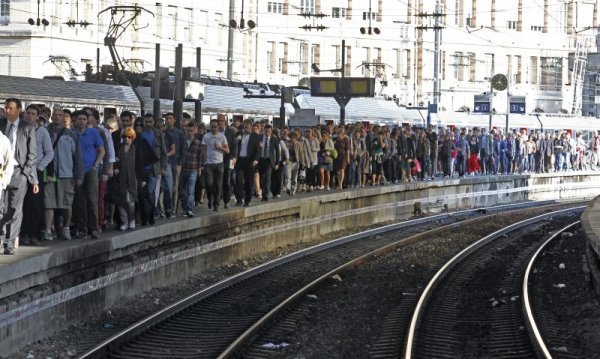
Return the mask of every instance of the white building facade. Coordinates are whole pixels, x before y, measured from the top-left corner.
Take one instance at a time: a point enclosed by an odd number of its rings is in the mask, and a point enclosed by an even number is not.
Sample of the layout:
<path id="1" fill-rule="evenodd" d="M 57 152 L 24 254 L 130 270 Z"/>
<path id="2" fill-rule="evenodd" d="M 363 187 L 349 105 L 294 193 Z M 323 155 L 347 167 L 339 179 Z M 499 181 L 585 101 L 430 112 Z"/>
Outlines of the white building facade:
<path id="1" fill-rule="evenodd" d="M 254 81 L 292 86 L 306 83 L 306 79 L 316 75 L 311 64 L 317 64 L 323 76 L 337 76 L 342 66 L 342 41 L 346 42 L 344 75 L 376 77 L 376 93 L 395 99 L 400 105 L 421 106 L 434 101 L 434 80 L 439 79 L 439 110 L 453 111 L 473 109 L 473 95 L 490 91 L 490 77 L 499 72 L 508 76 L 509 91 L 494 91 L 493 106 L 499 114 L 506 111 L 507 94 L 527 97 L 527 111 L 557 112 L 571 109 L 577 77 L 572 73 L 577 42 L 587 51 L 597 52 L 593 39 L 597 32 L 598 0 L 271 0 L 229 0 L 207 1 L 162 0 L 148 1 L 66 0 L 40 1 L 34 0 L 0 0 L 0 74 L 41 78 L 48 75 L 79 79 L 88 63 L 95 70 L 98 65 L 111 64 L 112 60 L 104 41 L 112 16 L 117 20 L 131 16 L 133 12 L 100 12 L 111 6 L 138 6 L 144 9 L 117 41 L 117 50 L 127 68 L 134 71 L 150 71 L 154 70 L 155 44 L 161 43 L 161 66 L 173 67 L 175 47 L 182 42 L 184 50 L 184 66 L 196 66 L 196 48 L 201 48 L 201 73 L 250 83 Z M 439 75 L 434 74 L 435 25 L 440 25 Z M 236 20 L 237 28 L 230 27 L 230 20 Z M 249 30 L 249 20 L 257 25 Z"/>

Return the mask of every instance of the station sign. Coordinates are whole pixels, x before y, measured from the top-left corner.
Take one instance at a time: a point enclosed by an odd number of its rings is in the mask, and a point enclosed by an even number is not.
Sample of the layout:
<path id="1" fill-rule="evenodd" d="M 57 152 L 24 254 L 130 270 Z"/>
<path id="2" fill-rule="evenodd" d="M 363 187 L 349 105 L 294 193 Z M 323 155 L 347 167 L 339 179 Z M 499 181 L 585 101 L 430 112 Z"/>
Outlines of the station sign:
<path id="1" fill-rule="evenodd" d="M 510 99 L 510 113 L 526 114 L 526 101 L 525 96 L 511 96 Z"/>
<path id="2" fill-rule="evenodd" d="M 375 87 L 375 78 L 359 77 L 346 77 L 342 78 L 336 77 L 310 77 L 311 87 L 311 96 L 330 97 L 338 96 L 359 97 L 374 97 Z"/>
<path id="3" fill-rule="evenodd" d="M 490 97 L 489 95 L 475 95 L 474 98 L 474 108 L 473 112 L 476 113 L 489 113 L 491 112 Z"/>

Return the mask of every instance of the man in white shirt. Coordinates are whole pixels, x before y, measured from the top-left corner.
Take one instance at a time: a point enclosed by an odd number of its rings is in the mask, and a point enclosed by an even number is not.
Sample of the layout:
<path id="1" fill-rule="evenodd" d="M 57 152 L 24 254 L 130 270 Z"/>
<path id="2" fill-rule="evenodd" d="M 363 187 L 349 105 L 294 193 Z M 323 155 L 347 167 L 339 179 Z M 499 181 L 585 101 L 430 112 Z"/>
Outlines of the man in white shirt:
<path id="1" fill-rule="evenodd" d="M 224 153 L 229 153 L 229 148 L 227 139 L 223 133 L 219 132 L 218 120 L 212 120 L 210 124 L 210 132 L 204 135 L 202 141 L 202 155 L 203 171 L 206 177 L 206 187 L 208 199 L 208 207 L 213 209 L 216 213 L 218 209 L 223 180 L 224 166 Z"/>

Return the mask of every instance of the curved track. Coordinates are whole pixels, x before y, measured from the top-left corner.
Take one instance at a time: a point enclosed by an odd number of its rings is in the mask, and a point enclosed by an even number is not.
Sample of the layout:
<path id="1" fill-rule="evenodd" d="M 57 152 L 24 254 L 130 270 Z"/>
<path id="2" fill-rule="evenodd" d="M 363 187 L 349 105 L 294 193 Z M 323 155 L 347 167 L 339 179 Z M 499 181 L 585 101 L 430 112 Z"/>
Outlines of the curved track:
<path id="1" fill-rule="evenodd" d="M 83 358 L 101 357 L 122 358 L 183 358 L 187 357 L 202 358 L 214 358 L 233 343 L 243 332 L 248 332 L 258 320 L 287 298 L 290 294 L 300 290 L 314 279 L 359 256 L 424 231 L 431 230 L 480 214 L 531 207 L 535 204 L 522 204 L 515 206 L 503 206 L 485 209 L 471 210 L 419 219 L 368 231 L 316 246 L 258 267 L 203 290 L 170 306 L 102 343 L 81 356 Z"/>
<path id="2" fill-rule="evenodd" d="M 529 306 L 523 303 L 523 276 L 533 255 L 548 238 L 550 233 L 562 229 L 566 224 L 574 221 L 574 216 L 583 212 L 581 208 L 553 212 L 517 223 L 484 238 L 458 254 L 437 273 L 425 289 L 417 305 L 408 335 L 405 358 L 534 358 L 543 346 L 539 344 L 541 336 L 530 336 L 528 328 L 535 328 L 524 314 Z"/>

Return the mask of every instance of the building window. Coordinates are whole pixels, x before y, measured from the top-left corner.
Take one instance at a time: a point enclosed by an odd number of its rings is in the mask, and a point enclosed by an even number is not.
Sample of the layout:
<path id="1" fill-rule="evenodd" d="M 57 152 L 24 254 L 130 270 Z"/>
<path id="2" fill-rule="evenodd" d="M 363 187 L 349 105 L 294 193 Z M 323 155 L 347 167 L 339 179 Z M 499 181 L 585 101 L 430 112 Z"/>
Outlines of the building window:
<path id="1" fill-rule="evenodd" d="M 531 26 L 531 31 L 540 32 L 544 31 L 543 30 L 543 26 Z"/>
<path id="2" fill-rule="evenodd" d="M 363 12 L 363 20 L 368 20 L 369 18 L 369 17 L 373 20 L 377 19 L 376 18 L 376 13 L 374 12 Z"/>
<path id="3" fill-rule="evenodd" d="M 507 28 L 509 29 L 513 29 L 514 31 L 517 27 L 517 21 L 508 21 L 507 24 Z"/>
<path id="4" fill-rule="evenodd" d="M 203 10 L 200 10 L 199 15 L 199 23 L 197 26 L 199 33 L 199 38 L 204 39 L 206 39 L 208 34 L 208 30 L 209 22 L 208 12 Z M 192 26 L 195 24 L 191 24 Z"/>
<path id="5" fill-rule="evenodd" d="M 313 44 L 311 47 L 311 56 L 310 54 L 311 60 L 311 64 L 315 64 L 318 66 L 320 66 L 320 45 L 318 44 Z"/>
<path id="6" fill-rule="evenodd" d="M 301 13 L 306 14 L 308 13 L 313 14 L 315 13 L 315 0 L 301 0 L 300 3 L 300 9 Z"/>
<path id="7" fill-rule="evenodd" d="M 558 87 L 562 85 L 562 65 L 561 58 L 547 57 L 541 57 L 541 74 L 540 85 L 553 85 Z"/>
<path id="8" fill-rule="evenodd" d="M 10 22 L 10 0 L 0 0 L 0 25 L 8 25 Z"/>
<path id="9" fill-rule="evenodd" d="M 267 10 L 269 13 L 282 14 L 283 14 L 283 3 L 279 2 L 268 2 L 268 5 Z"/>
<path id="10" fill-rule="evenodd" d="M 269 73 L 273 73 L 273 68 L 272 64 L 273 52 L 271 51 L 267 51 L 267 60 L 266 64 L 267 66 L 267 70 Z"/>
<path id="11" fill-rule="evenodd" d="M 332 18 L 346 18 L 346 8 L 334 7 L 332 9 Z"/>

